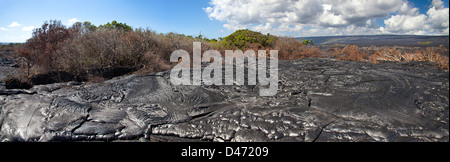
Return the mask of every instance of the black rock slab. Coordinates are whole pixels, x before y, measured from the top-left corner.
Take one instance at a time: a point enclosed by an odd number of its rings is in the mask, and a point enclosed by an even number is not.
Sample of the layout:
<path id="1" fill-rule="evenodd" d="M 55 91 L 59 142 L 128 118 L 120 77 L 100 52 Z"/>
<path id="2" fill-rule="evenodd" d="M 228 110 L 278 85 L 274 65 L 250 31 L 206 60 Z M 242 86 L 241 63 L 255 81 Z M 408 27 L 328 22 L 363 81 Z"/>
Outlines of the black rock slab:
<path id="1" fill-rule="evenodd" d="M 422 62 L 404 63 L 389 62 L 377 64 L 337 61 L 329 59 L 308 59 L 293 61 L 279 61 L 279 86 L 277 95 L 270 97 L 259 97 L 258 86 L 173 86 L 169 79 L 169 72 L 164 72 L 153 75 L 133 75 L 116 78 L 104 82 L 87 85 L 68 85 L 60 84 L 46 85 L 30 89 L 27 93 L 10 93 L 22 91 L 12 90 L 0 94 L 0 141 L 165 141 L 230 141 L 235 142 L 252 141 L 256 142 L 279 141 L 313 142 L 318 141 L 381 141 L 385 142 L 402 141 L 449 141 L 449 71 L 439 71 L 434 65 Z"/>

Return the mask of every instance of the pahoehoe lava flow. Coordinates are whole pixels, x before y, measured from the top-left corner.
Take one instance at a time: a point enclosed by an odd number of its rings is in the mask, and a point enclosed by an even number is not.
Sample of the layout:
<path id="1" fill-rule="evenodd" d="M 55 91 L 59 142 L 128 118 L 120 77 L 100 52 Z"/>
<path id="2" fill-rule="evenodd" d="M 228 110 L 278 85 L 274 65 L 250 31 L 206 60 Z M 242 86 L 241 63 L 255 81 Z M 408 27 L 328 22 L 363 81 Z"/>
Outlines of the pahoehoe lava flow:
<path id="1" fill-rule="evenodd" d="M 163 72 L 146 75 L 129 75 L 94 84 L 84 84 L 62 83 L 35 86 L 29 90 L 0 90 L 0 141 L 7 141 L 203 141 L 227 141 L 236 142 L 251 141 L 255 142 L 286 141 L 312 142 L 317 141 L 449 141 L 449 72 L 439 70 L 429 63 L 419 62 L 404 63 L 392 62 L 377 64 L 317 59 L 310 59 L 279 62 L 279 86 L 277 95 L 270 97 L 259 97 L 258 86 L 173 86 L 169 80 L 170 72 Z"/>

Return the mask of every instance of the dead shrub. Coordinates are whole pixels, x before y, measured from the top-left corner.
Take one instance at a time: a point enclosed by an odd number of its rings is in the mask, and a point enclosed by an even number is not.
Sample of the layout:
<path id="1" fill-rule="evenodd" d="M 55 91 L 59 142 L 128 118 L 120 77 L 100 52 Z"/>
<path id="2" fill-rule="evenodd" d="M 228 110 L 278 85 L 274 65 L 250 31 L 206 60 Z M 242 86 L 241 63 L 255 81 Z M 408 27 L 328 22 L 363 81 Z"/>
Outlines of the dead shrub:
<path id="1" fill-rule="evenodd" d="M 354 45 L 347 45 L 342 49 L 338 49 L 340 48 L 336 47 L 328 50 L 331 51 L 331 56 L 336 58 L 337 60 L 348 61 L 357 61 L 362 62 L 366 61 L 369 57 L 367 53 L 359 48 L 358 46 Z"/>
<path id="2" fill-rule="evenodd" d="M 28 81 L 35 76 L 41 76 L 52 73 L 67 73 L 74 76 L 73 78 L 87 78 L 95 81 L 104 80 L 98 78 L 100 77 L 108 79 L 117 75 L 122 75 L 129 72 L 129 69 L 136 71 L 142 69 L 141 71 L 152 72 L 170 69 L 168 61 L 172 52 L 178 49 L 183 49 L 192 53 L 192 42 L 195 40 L 182 35 L 172 33 L 166 34 L 157 34 L 150 30 L 139 29 L 132 31 L 128 31 L 111 28 L 93 28 L 77 23 L 68 29 L 58 21 L 51 21 L 50 23 L 46 23 L 40 28 L 35 30 L 32 38 L 28 40 L 24 47 L 19 50 L 19 54 L 23 61 L 23 73 Z M 204 43 L 201 49 L 205 51 L 212 47 Z M 66 81 L 66 79 L 61 79 L 61 81 Z"/>
<path id="3" fill-rule="evenodd" d="M 431 62 L 435 64 L 441 69 L 449 69 L 449 58 L 443 55 L 441 52 L 446 52 L 446 48 L 441 46 L 437 49 L 432 49 L 434 48 L 429 47 L 414 51 L 406 52 L 403 50 L 399 49 L 396 47 L 390 48 L 392 49 L 384 48 L 376 51 L 376 53 L 370 57 L 370 61 L 374 63 L 379 63 L 379 61 L 386 61 L 407 62 L 418 61 Z"/>
<path id="4" fill-rule="evenodd" d="M 45 22 L 42 27 L 34 30 L 31 38 L 27 41 L 22 50 L 18 51 L 20 56 L 26 58 L 27 62 L 28 62 L 28 66 L 38 65 L 43 69 L 42 73 L 48 72 L 54 70 L 56 67 L 54 60 L 57 57 L 56 52 L 64 42 L 71 37 L 71 32 L 63 25 L 62 25 L 61 21 L 52 20 L 49 22 Z"/>
<path id="5" fill-rule="evenodd" d="M 150 73 L 154 72 L 163 71 L 171 69 L 171 67 L 170 63 L 166 60 L 163 59 L 162 56 L 157 54 L 157 53 L 150 51 L 149 51 L 144 54 L 142 59 L 140 63 L 141 67 L 140 73 Z"/>
<path id="6" fill-rule="evenodd" d="M 284 60 L 293 60 L 309 58 L 316 57 L 320 57 L 321 53 L 320 49 L 316 47 L 312 46 L 307 46 L 302 44 L 297 40 L 293 38 L 284 37 L 280 37 L 276 40 L 274 49 L 279 51 L 279 59 Z"/>

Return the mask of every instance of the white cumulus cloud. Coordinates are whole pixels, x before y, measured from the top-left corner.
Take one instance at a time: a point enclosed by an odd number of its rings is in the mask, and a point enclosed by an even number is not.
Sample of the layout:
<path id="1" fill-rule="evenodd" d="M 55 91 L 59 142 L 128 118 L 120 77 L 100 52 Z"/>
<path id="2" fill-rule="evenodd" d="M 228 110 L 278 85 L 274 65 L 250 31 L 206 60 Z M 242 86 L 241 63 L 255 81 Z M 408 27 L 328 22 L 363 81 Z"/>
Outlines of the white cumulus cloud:
<path id="1" fill-rule="evenodd" d="M 449 34 L 449 8 L 444 8 L 443 3 L 442 1 L 438 0 L 434 0 L 432 1 L 433 7 L 428 10 L 427 14 L 429 18 L 429 22 L 431 23 L 431 31 L 440 34 Z"/>
<path id="2" fill-rule="evenodd" d="M 412 7 L 409 3 L 404 3 L 397 15 L 394 15 L 385 20 L 386 27 L 381 29 L 384 33 L 407 34 L 426 34 L 449 35 L 449 8 L 444 8 L 442 0 L 433 0 L 431 7 L 425 14 L 419 14 L 418 8 Z"/>
<path id="3" fill-rule="evenodd" d="M 22 25 L 15 21 L 11 23 L 8 27 L 13 28 L 14 27 L 18 27 Z"/>
<path id="4" fill-rule="evenodd" d="M 326 4 L 331 5 L 331 8 L 329 12 L 333 13 L 337 16 L 341 16 L 342 19 L 346 21 L 348 25 L 353 24 L 353 25 L 364 26 L 369 19 L 376 18 L 381 18 L 389 16 L 389 14 L 396 11 L 401 8 L 403 4 L 403 0 L 324 0 L 323 3 Z"/>
<path id="5" fill-rule="evenodd" d="M 410 3 L 406 2 L 402 4 L 402 6 L 398 12 L 399 15 L 418 15 L 419 13 L 419 9 L 417 8 L 412 7 Z"/>
<path id="6" fill-rule="evenodd" d="M 80 20 L 76 18 L 73 18 L 68 20 L 68 25 L 72 25 L 77 22 L 80 22 Z"/>
<path id="7" fill-rule="evenodd" d="M 444 3 L 440 0 L 432 0 L 428 13 L 420 13 L 418 8 L 414 7 L 414 4 L 406 0 L 237 0 L 211 0 L 208 7 L 204 8 L 210 19 L 224 22 L 223 28 L 233 31 L 239 29 L 250 29 L 267 33 L 296 36 L 301 35 L 325 35 L 323 34 L 338 35 L 367 34 L 394 33 L 421 34 L 448 33 L 448 8 L 444 8 Z M 385 19 L 383 27 L 378 26 L 377 19 Z"/>
<path id="8" fill-rule="evenodd" d="M 22 31 L 31 31 L 36 27 L 32 26 L 26 26 L 22 28 Z"/>
<path id="9" fill-rule="evenodd" d="M 423 33 L 424 27 L 426 24 L 427 16 L 423 14 L 418 15 L 414 16 L 408 15 L 396 15 L 384 21 L 386 25 L 385 32 L 391 33 L 412 34 L 416 34 Z"/>

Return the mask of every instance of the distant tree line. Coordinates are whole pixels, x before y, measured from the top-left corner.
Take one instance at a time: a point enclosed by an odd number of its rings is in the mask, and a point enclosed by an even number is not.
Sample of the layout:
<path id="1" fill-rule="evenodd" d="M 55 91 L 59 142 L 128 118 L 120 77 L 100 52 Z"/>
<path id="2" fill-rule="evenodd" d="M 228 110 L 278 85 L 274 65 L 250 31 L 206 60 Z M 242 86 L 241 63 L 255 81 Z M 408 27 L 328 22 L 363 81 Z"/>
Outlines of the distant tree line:
<path id="1" fill-rule="evenodd" d="M 0 44 L 0 50 L 14 50 L 20 48 L 22 46 L 23 46 L 24 43 L 10 43 L 6 44 Z"/>

